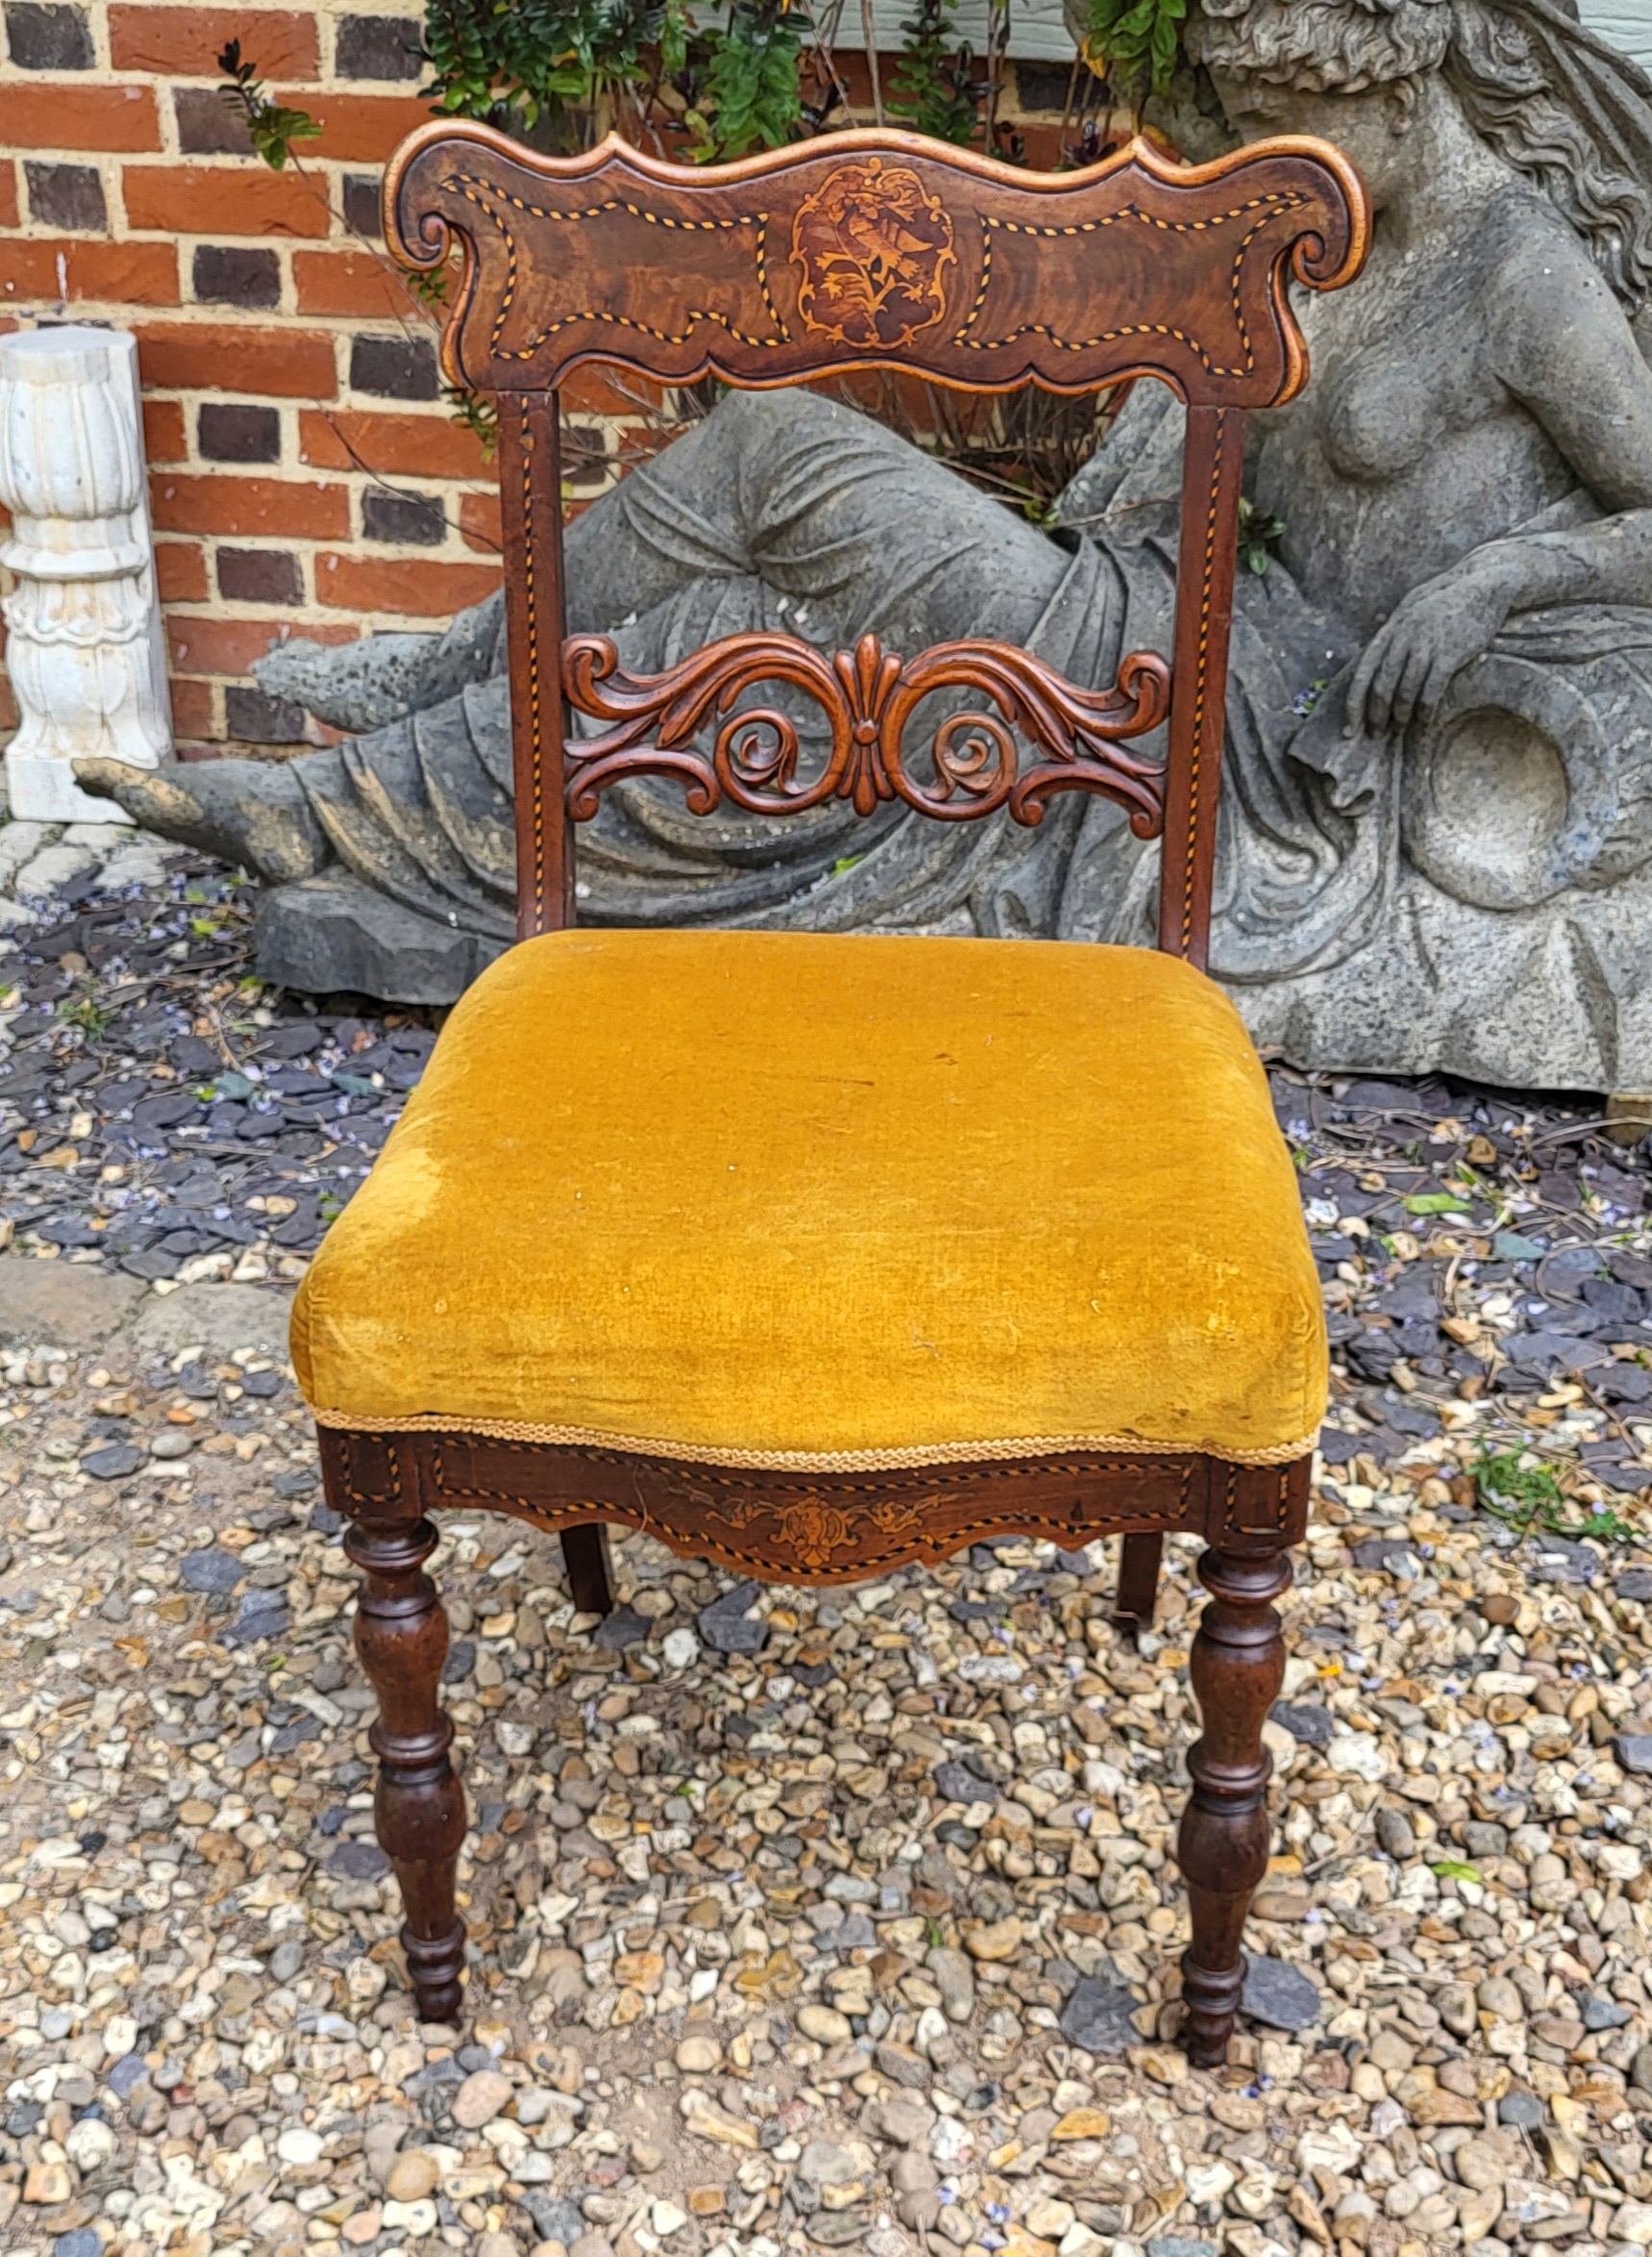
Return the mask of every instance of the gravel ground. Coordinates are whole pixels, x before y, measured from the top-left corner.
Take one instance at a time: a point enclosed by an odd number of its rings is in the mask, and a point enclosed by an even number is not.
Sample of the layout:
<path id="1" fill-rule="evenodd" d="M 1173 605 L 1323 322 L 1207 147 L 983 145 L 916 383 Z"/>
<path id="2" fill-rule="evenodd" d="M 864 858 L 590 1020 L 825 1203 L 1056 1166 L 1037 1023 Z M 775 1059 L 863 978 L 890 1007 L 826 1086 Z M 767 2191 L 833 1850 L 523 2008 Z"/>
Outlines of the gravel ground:
<path id="1" fill-rule="evenodd" d="M 418 2026 L 399 1966 L 396 1889 L 371 1838 L 366 1691 L 347 1647 L 352 1589 L 281 1346 L 292 1278 L 382 1141 L 432 1039 L 424 1016 L 270 996 L 244 979 L 247 896 L 219 871 L 106 833 L 23 840 L 0 828 L 0 2245 L 24 2254 L 387 2251 L 762 2257 L 823 2246 L 1040 2257 L 1283 2257 L 1307 2249 L 1493 2257 L 1547 2241 L 1585 2257 L 1652 2245 L 1652 1995 L 1647 1991 L 1652 1556 L 1641 1493 L 1652 1426 L 1646 1159 L 1596 1141 L 1582 1111 L 1444 1085 L 1274 1081 L 1324 1273 L 1339 1367 L 1311 1538 L 1288 1609 L 1289 1681 L 1272 1723 L 1278 1851 L 1252 1922 L 1249 2009 L 1223 2073 L 1190 2073 L 1173 2044 L 1184 1917 L 1170 1849 L 1193 1718 L 1187 1684 L 1194 1545 L 1172 1541 L 1156 1631 L 1139 1657 L 1109 1627 L 1114 1558 L 1008 1542 L 847 1592 L 738 1588 L 634 1536 L 614 1547 L 621 1610 L 604 1625 L 571 1612 L 556 1544 L 500 1521 L 449 1519 L 436 1563 L 456 1633 L 447 1687 L 475 1822 L 461 1878 L 474 1944 L 463 2031 Z"/>

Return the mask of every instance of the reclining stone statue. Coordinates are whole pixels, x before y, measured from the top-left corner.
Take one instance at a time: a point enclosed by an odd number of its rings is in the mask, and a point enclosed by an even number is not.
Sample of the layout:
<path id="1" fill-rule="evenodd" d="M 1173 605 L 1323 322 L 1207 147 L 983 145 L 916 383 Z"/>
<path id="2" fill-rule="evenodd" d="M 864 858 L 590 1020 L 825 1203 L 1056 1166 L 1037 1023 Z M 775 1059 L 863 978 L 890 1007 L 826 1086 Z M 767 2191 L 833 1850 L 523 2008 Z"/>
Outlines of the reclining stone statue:
<path id="1" fill-rule="evenodd" d="M 1453 1070 L 1499 1084 L 1652 1091 L 1652 376 L 1633 324 L 1652 286 L 1652 81 L 1581 28 L 1567 0 L 1198 0 L 1188 43 L 1237 137 L 1310 132 L 1339 144 L 1364 174 L 1377 213 L 1373 258 L 1358 286 L 1304 305 L 1314 381 L 1252 435 L 1249 493 L 1286 528 L 1265 571 L 1239 576 L 1213 962 L 1259 1038 L 1303 1066 Z M 840 648 L 869 627 L 896 650 L 979 634 L 1021 641 L 1078 681 L 1111 683 L 1121 652 L 1169 645 L 1182 414 L 1162 387 L 1141 383 L 1065 497 L 1052 538 L 852 409 L 806 393 L 736 394 L 581 516 L 566 542 L 571 630 L 613 633 L 627 669 L 654 669 L 718 634 L 763 625 Z M 272 981 L 433 1002 L 452 997 L 513 936 L 510 750 L 501 604 L 494 598 L 438 637 L 383 636 L 338 651 L 291 642 L 261 665 L 261 682 L 356 736 L 281 765 L 229 761 L 140 773 L 82 762 L 81 779 L 153 828 L 242 863 L 264 879 L 259 965 Z M 584 920 L 953 931 L 1152 942 L 1158 858 L 1107 801 L 1070 796 L 1039 827 L 931 825 L 896 805 L 865 823 L 838 803 L 788 823 L 688 815 L 671 785 L 621 788 L 579 837 L 579 914 Z"/>

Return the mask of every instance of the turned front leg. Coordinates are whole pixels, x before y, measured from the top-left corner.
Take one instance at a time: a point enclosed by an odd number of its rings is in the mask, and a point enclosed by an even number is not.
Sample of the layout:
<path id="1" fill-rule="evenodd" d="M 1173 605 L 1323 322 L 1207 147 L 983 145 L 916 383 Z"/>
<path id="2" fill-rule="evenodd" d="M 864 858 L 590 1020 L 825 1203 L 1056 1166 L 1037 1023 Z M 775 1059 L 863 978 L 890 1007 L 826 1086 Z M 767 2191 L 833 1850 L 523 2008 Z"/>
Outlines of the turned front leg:
<path id="1" fill-rule="evenodd" d="M 356 1522 L 345 1536 L 345 1550 L 364 1575 L 354 1626 L 358 1654 L 379 1698 L 379 1717 L 368 1737 L 380 1764 L 375 1794 L 375 1831 L 400 1883 L 406 1918 L 401 1936 L 421 2020 L 451 2023 L 460 2016 L 465 1930 L 455 1907 L 456 1868 L 466 1826 L 463 1793 L 448 1756 L 454 1729 L 439 1706 L 438 1688 L 449 1643 L 448 1620 L 423 1565 L 439 1539 L 432 1522 Z"/>
<path id="2" fill-rule="evenodd" d="M 1204 1732 L 1188 1756 L 1192 1790 L 1180 1825 L 1177 1854 L 1191 1904 L 1191 1943 L 1183 1964 L 1187 2052 L 1196 2067 L 1216 2067 L 1224 2061 L 1243 1981 L 1242 1931 L 1255 1892 L 1266 1869 L 1271 1833 L 1265 1795 L 1272 1767 L 1262 1738 L 1263 1726 L 1283 1684 L 1285 1656 L 1276 1601 L 1292 1581 L 1289 1562 L 1282 1552 L 1249 1555 L 1212 1549 L 1203 1556 L 1197 1572 L 1209 1592 L 1190 1657 L 1190 1675 Z"/>

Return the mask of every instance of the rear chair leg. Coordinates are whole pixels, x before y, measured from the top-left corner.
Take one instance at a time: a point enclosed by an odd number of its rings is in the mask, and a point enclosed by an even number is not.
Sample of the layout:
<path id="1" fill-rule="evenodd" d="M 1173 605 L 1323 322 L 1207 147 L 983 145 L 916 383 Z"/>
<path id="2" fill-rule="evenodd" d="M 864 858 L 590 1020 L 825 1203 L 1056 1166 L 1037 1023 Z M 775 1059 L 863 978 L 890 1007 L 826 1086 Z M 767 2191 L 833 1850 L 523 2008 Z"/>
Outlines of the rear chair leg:
<path id="1" fill-rule="evenodd" d="M 379 1697 L 379 1718 L 368 1737 L 380 1764 L 375 1798 L 376 1834 L 398 1877 L 407 1917 L 401 1935 L 421 2021 L 457 2021 L 461 2011 L 465 1931 L 454 1904 L 458 1861 L 466 1827 L 463 1793 L 448 1757 L 454 1728 L 439 1707 L 438 1687 L 448 1649 L 448 1620 L 422 1565 L 439 1540 L 435 1526 L 422 1518 L 353 1522 L 344 1540 L 346 1552 L 364 1575 L 354 1629 L 360 1660 Z"/>
<path id="2" fill-rule="evenodd" d="M 610 1570 L 608 1529 L 605 1523 L 593 1523 L 566 1529 L 560 1540 L 570 1591 L 577 1612 L 607 1617 L 613 1608 Z"/>
<path id="3" fill-rule="evenodd" d="M 1284 1682 L 1285 1654 L 1280 1618 L 1272 1602 L 1290 1587 L 1291 1567 L 1283 1552 L 1245 1554 L 1211 1549 L 1200 1560 L 1198 1572 L 1211 1595 L 1201 1617 L 1190 1658 L 1190 1675 L 1204 1728 L 1187 1760 L 1193 1789 L 1181 1822 L 1176 1855 L 1187 1883 L 1191 1911 L 1191 1942 L 1183 1963 L 1188 2058 L 1198 2068 L 1223 2065 L 1244 1977 L 1241 1937 L 1256 1888 L 1265 1872 L 1271 1837 L 1265 1792 L 1273 1766 L 1261 1738 L 1264 1724 Z"/>
<path id="4" fill-rule="evenodd" d="M 1114 1610 L 1114 1626 L 1134 1643 L 1152 1626 L 1162 1563 L 1164 1538 L 1161 1532 L 1125 1535 L 1121 1541 L 1120 1566 Z"/>

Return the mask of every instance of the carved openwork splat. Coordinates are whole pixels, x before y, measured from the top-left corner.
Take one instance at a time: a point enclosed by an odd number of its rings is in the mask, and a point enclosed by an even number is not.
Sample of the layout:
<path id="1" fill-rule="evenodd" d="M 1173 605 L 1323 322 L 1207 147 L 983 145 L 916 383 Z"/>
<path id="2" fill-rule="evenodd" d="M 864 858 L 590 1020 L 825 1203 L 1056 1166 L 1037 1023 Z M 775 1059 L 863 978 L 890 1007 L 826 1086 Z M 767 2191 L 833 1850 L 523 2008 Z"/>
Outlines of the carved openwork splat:
<path id="1" fill-rule="evenodd" d="M 894 798 L 942 820 L 974 820 L 1006 807 L 1016 821 L 1036 826 L 1052 795 L 1070 790 L 1096 790 L 1124 806 L 1139 837 L 1157 837 L 1164 824 L 1163 768 L 1116 750 L 1121 740 L 1158 727 L 1169 709 L 1169 669 L 1162 658 L 1139 652 L 1123 661 L 1115 689 L 1083 691 L 1014 645 L 988 641 L 941 643 L 904 663 L 867 634 L 853 651 L 828 655 L 794 637 L 745 633 L 714 641 L 662 674 L 636 677 L 620 671 L 613 640 L 601 636 L 570 637 L 563 645 L 563 696 L 577 710 L 613 724 L 599 737 L 570 740 L 565 748 L 566 804 L 575 821 L 594 816 L 603 790 L 624 779 L 655 774 L 683 780 L 690 813 L 709 814 L 725 799 L 757 814 L 799 813 L 839 796 L 864 815 Z M 801 775 L 799 738 L 791 717 L 774 707 L 738 705 L 745 690 L 777 682 L 801 690 L 819 706 L 831 729 L 830 751 L 816 774 Z M 935 726 L 929 745 L 931 776 L 914 774 L 906 730 L 924 698 L 955 689 L 985 692 L 997 710 L 953 713 Z M 1046 756 L 1022 772 L 1019 741 L 1024 739 Z M 714 738 L 710 758 L 692 746 L 708 727 Z"/>

